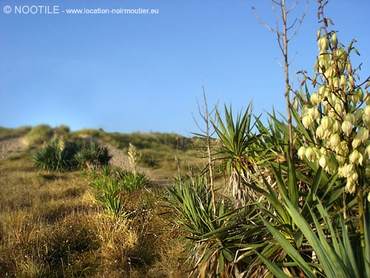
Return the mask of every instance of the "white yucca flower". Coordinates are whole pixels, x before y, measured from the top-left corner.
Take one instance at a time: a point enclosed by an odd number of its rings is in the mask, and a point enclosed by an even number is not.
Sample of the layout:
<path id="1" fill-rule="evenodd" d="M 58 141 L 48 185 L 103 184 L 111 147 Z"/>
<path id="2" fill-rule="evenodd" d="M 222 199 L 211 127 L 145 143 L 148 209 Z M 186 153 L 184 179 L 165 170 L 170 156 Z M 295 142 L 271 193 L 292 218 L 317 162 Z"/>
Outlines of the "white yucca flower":
<path id="1" fill-rule="evenodd" d="M 312 162 L 315 160 L 316 156 L 316 154 L 313 148 L 309 147 L 308 147 L 305 152 L 305 155 L 308 160 Z"/>
<path id="2" fill-rule="evenodd" d="M 356 183 L 351 179 L 353 178 L 347 178 L 346 188 L 345 186 L 345 188 L 347 192 L 351 194 L 355 193 L 356 189 Z"/>
<path id="3" fill-rule="evenodd" d="M 341 142 L 339 134 L 335 133 L 337 134 L 332 135 L 330 138 L 330 145 L 334 148 L 336 148 L 340 143 Z"/>
<path id="4" fill-rule="evenodd" d="M 321 156 L 319 160 L 319 165 L 324 169 L 326 168 L 328 163 L 327 158 L 326 156 Z"/>
<path id="5" fill-rule="evenodd" d="M 356 149 L 349 155 L 349 158 L 350 162 L 356 165 L 362 165 L 363 161 L 363 157 L 361 153 Z"/>
<path id="6" fill-rule="evenodd" d="M 369 135 L 369 130 L 366 128 L 360 127 L 356 135 L 356 139 L 359 139 L 362 143 L 366 141 L 368 139 Z"/>
<path id="7" fill-rule="evenodd" d="M 343 121 L 342 126 L 342 130 L 348 137 L 352 131 L 353 127 L 352 123 L 349 121 L 345 120 L 346 121 Z"/>
<path id="8" fill-rule="evenodd" d="M 308 113 L 307 115 L 305 115 L 302 119 L 302 123 L 306 129 L 310 128 L 311 124 L 312 126 L 313 120 Z"/>
<path id="9" fill-rule="evenodd" d="M 298 156 L 302 161 L 305 157 L 306 148 L 305 146 L 301 146 L 298 151 Z"/>

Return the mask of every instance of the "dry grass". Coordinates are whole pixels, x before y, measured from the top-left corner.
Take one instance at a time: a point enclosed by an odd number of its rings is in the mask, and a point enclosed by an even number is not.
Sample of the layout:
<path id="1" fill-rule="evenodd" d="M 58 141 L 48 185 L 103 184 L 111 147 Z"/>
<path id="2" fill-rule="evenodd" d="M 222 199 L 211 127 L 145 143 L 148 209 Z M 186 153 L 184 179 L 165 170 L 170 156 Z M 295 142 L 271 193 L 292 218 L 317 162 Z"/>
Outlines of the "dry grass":
<path id="1" fill-rule="evenodd" d="M 166 218 L 172 216 L 162 205 L 163 188 L 154 184 L 149 188 L 142 189 L 128 196 L 130 209 L 134 211 L 127 219 L 115 219 L 108 216 L 99 205 L 95 203 L 90 192 L 88 175 L 78 172 L 58 174 L 36 172 L 32 167 L 30 152 L 0 160 L 0 277 L 142 277 L 184 277 L 186 269 L 182 252 L 184 243 L 177 240 L 179 236 L 177 228 L 170 225 Z"/>

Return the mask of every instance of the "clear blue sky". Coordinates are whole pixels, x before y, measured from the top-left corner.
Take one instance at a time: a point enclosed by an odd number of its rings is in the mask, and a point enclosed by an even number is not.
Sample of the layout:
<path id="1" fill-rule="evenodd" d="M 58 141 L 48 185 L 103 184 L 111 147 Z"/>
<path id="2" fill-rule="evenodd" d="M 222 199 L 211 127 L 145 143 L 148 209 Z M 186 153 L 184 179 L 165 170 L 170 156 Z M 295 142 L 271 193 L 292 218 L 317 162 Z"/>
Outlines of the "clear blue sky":
<path id="1" fill-rule="evenodd" d="M 152 0 L 100 1 L 56 0 L 40 1 L 0 0 L 0 126 L 15 127 L 45 123 L 55 127 L 62 124 L 70 126 L 72 130 L 100 127 L 109 132 L 171 132 L 188 135 L 192 132 L 199 132 L 191 114 L 198 116 L 197 98 L 202 102 L 202 85 L 205 86 L 209 106 L 213 106 L 219 98 L 220 106 L 232 104 L 235 112 L 245 108 L 253 98 L 254 114 L 275 110 L 285 113 L 284 104 L 284 83 L 283 72 L 276 60 L 281 57 L 275 35 L 260 24 L 252 12 L 253 5 L 262 19 L 274 26 L 276 21 L 269 0 Z M 326 8 L 326 15 L 334 21 L 339 40 L 346 45 L 355 37 L 361 57 L 352 56 L 354 65 L 363 62 L 361 75 L 364 80 L 370 73 L 370 0 L 331 0 Z M 290 45 L 290 56 L 297 55 L 291 67 L 291 77 L 294 87 L 298 88 L 295 70 L 305 69 L 311 74 L 317 53 L 316 33 L 320 25 L 316 22 L 317 1 L 310 0 L 308 12 L 299 32 Z M 67 9 L 96 9 L 152 9 L 159 14 L 101 14 L 77 15 L 67 14 Z M 304 10 L 305 2 L 300 0 L 296 13 L 291 14 L 292 20 Z M 48 8 L 36 8 L 31 6 L 48 6 Z"/>

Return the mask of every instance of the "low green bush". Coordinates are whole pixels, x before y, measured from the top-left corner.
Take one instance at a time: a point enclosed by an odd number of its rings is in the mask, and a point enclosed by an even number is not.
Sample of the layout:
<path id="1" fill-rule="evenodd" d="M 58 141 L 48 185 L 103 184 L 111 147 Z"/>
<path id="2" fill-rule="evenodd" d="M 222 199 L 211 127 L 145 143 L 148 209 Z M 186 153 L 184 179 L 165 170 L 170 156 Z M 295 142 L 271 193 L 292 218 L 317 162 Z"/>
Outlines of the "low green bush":
<path id="1" fill-rule="evenodd" d="M 145 173 L 141 173 L 137 172 L 133 173 L 134 172 L 132 172 L 120 171 L 115 173 L 118 177 L 119 183 L 121 184 L 122 188 L 129 192 L 133 192 L 134 191 L 142 188 L 148 184 L 149 182 L 148 178 L 147 178 Z"/>
<path id="2" fill-rule="evenodd" d="M 74 169 L 75 167 L 74 155 L 79 148 L 78 144 L 74 142 L 66 142 L 62 139 L 58 140 L 54 140 L 49 144 L 34 152 L 32 159 L 33 159 L 34 167 L 39 170 L 45 170 L 49 171 L 58 172 Z"/>
<path id="3" fill-rule="evenodd" d="M 109 150 L 105 147 L 100 146 L 97 142 L 93 141 L 87 141 L 83 146 L 74 156 L 74 158 L 77 164 L 78 168 L 82 169 L 91 168 L 96 169 L 108 164 L 111 157 L 109 154 Z"/>
<path id="4" fill-rule="evenodd" d="M 107 165 L 111 157 L 107 148 L 99 146 L 99 144 L 93 141 L 87 141 L 87 142 L 78 140 L 74 141 L 67 141 L 62 138 L 53 140 L 47 145 L 42 147 L 34 152 L 32 158 L 35 169 L 56 172 L 68 171 L 76 169 L 99 168 L 103 165 Z"/>
<path id="5" fill-rule="evenodd" d="M 131 214 L 130 210 L 127 207 L 129 201 L 126 195 L 142 188 L 149 183 L 149 181 L 145 174 L 136 172 L 134 173 L 123 171 L 119 169 L 114 170 L 108 166 L 109 167 L 102 167 L 100 173 L 94 175 L 90 185 L 93 190 L 93 195 L 96 201 L 98 201 L 100 205 L 116 218 L 119 217 L 126 217 Z"/>

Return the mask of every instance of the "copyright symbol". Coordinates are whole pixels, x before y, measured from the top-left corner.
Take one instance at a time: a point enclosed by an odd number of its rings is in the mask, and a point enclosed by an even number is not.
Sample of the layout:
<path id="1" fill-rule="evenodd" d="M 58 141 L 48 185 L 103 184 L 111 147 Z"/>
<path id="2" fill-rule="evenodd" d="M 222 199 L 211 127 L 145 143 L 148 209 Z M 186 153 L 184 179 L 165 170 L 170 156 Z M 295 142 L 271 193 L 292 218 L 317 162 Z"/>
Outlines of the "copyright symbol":
<path id="1" fill-rule="evenodd" d="M 6 6 L 4 6 L 3 10 L 5 14 L 10 14 L 12 12 L 12 8 L 8 5 Z"/>

